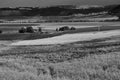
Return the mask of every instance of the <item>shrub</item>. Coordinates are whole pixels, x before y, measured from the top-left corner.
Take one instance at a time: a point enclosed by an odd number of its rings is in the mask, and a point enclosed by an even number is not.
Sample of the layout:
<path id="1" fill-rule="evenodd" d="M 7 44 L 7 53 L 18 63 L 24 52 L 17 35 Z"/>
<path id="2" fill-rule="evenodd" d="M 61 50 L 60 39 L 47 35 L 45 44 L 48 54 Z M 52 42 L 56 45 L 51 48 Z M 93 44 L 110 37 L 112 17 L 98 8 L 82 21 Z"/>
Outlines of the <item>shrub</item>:
<path id="1" fill-rule="evenodd" d="M 0 33 L 2 33 L 2 30 L 0 30 Z"/>
<path id="2" fill-rule="evenodd" d="M 59 31 L 58 27 L 57 29 L 56 27 L 56 31 Z"/>
<path id="3" fill-rule="evenodd" d="M 26 31 L 26 29 L 25 28 L 21 28 L 19 31 L 19 33 L 25 33 Z"/>
<path id="4" fill-rule="evenodd" d="M 62 31 L 69 30 L 71 29 L 67 26 L 65 26 L 60 28 L 59 27 L 59 31 Z"/>
<path id="5" fill-rule="evenodd" d="M 76 28 L 75 27 L 71 27 L 70 30 L 76 30 Z"/>
<path id="6" fill-rule="evenodd" d="M 39 26 L 39 32 L 42 32 L 42 30 Z"/>
<path id="7" fill-rule="evenodd" d="M 26 32 L 31 33 L 35 32 L 34 31 L 32 27 L 27 27 L 26 30 Z"/>

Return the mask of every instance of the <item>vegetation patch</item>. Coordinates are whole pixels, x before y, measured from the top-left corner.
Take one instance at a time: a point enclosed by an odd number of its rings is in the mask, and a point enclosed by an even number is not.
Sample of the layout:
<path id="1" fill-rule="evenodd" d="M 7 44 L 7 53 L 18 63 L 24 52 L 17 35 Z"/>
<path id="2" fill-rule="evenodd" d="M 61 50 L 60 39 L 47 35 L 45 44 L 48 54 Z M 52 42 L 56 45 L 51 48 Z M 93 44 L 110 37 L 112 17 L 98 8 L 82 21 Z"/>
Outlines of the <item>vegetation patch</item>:
<path id="1" fill-rule="evenodd" d="M 120 36 L 117 36 L 113 37 L 105 38 L 101 39 L 97 39 L 89 41 L 82 41 L 68 44 L 60 45 L 50 45 L 30 46 L 11 46 L 11 48 L 7 50 L 3 50 L 0 54 L 0 79 L 3 80 L 3 79 L 8 80 L 99 80 L 119 80 L 120 78 L 120 40 Z M 106 42 L 110 40 L 117 40 L 114 42 Z"/>

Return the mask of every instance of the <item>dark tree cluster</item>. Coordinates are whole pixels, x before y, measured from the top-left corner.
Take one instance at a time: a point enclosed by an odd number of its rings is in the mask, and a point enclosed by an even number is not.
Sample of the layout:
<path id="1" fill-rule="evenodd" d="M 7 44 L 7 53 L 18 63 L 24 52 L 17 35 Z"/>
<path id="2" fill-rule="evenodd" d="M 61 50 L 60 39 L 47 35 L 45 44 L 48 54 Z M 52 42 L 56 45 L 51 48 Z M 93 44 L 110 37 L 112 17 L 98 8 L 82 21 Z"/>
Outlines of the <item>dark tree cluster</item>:
<path id="1" fill-rule="evenodd" d="M 114 7 L 110 10 L 109 9 L 109 14 L 112 15 L 118 16 L 120 20 L 120 5 L 118 5 Z"/>
<path id="2" fill-rule="evenodd" d="M 2 30 L 0 30 L 0 33 L 2 33 Z"/>
<path id="3" fill-rule="evenodd" d="M 24 27 L 20 29 L 19 32 L 20 33 L 27 33 L 25 32 L 30 33 L 34 33 L 34 29 L 32 27 L 28 27 L 24 28 Z"/>
<path id="4" fill-rule="evenodd" d="M 19 33 L 25 33 L 26 31 L 26 29 L 25 28 L 21 28 L 19 31 Z"/>
<path id="5" fill-rule="evenodd" d="M 76 30 L 76 28 L 75 27 L 71 27 L 71 28 L 67 26 L 63 26 L 65 27 L 61 27 L 58 29 L 57 27 L 56 31 L 61 31 L 72 30 Z"/>
<path id="6" fill-rule="evenodd" d="M 34 29 L 31 27 L 27 27 L 26 30 L 26 32 L 30 33 L 34 33 Z"/>

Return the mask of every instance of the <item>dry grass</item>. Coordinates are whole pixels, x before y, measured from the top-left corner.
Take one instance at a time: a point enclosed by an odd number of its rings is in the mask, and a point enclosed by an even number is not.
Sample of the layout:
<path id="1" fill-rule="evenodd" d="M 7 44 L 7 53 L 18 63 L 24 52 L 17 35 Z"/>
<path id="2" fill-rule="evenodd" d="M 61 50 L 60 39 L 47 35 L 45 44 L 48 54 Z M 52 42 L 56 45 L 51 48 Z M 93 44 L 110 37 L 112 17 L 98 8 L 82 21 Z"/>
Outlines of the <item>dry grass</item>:
<path id="1" fill-rule="evenodd" d="M 117 53 L 106 54 L 100 55 L 91 55 L 93 56 L 86 57 L 83 59 L 77 59 L 73 61 L 69 62 L 65 62 L 54 65 L 56 70 L 57 75 L 60 77 L 64 76 L 67 77 L 77 80 L 81 79 L 86 80 L 119 80 L 120 78 L 120 67 L 119 69 L 120 63 L 120 59 L 119 61 L 120 57 L 119 52 Z"/>
<path id="2" fill-rule="evenodd" d="M 78 42 L 69 44 L 59 45 L 55 45 L 37 46 L 26 46 L 12 47 L 11 49 L 4 51 L 0 54 L 0 80 L 120 80 L 120 37 L 118 36 L 119 37 L 114 37 L 101 39 L 89 41 Z M 110 42 L 108 41 L 111 40 L 116 40 L 112 42 Z"/>
<path id="3" fill-rule="evenodd" d="M 37 61 L 26 60 L 18 59 L 9 59 L 9 61 L 7 58 L 3 60 L 0 64 L 1 64 L 0 69 L 0 80 L 3 80 L 5 77 L 5 80 L 119 80 L 120 78 L 120 54 L 119 52 L 115 52 L 115 53 L 106 54 L 98 55 L 90 55 L 92 56 L 85 57 L 82 59 L 76 59 L 71 61 L 67 61 L 60 63 L 44 63 Z M 49 67 L 51 67 L 54 69 L 52 70 L 50 70 Z M 8 60 L 8 61 L 4 61 L 4 60 Z M 43 72 L 46 71 L 46 73 Z M 51 71 L 51 73 L 49 72 Z"/>
<path id="4" fill-rule="evenodd" d="M 102 55 L 100 54 L 105 54 L 113 52 L 120 51 L 120 37 L 110 37 L 112 38 L 97 39 L 89 41 L 85 41 L 68 44 L 60 45 L 54 45 L 38 46 L 22 46 L 12 47 L 11 49 L 3 51 L 4 52 L 0 54 L 0 56 L 9 56 L 22 57 L 30 59 L 36 59 L 43 62 L 63 62 L 69 60 L 73 60 L 79 58 L 85 58 L 83 57 L 88 56 L 93 54 Z M 107 42 L 105 41 L 112 40 L 116 40 L 117 38 L 117 41 L 115 42 Z"/>

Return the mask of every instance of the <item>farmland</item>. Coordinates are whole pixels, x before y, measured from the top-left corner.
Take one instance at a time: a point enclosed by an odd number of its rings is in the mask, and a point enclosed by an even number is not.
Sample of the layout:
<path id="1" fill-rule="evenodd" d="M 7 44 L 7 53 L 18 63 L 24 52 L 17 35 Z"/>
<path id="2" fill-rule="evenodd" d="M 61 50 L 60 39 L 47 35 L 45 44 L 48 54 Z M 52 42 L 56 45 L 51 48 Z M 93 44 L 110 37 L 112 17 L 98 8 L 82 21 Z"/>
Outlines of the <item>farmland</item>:
<path id="1" fill-rule="evenodd" d="M 21 7 L 11 8 L 13 7 L 0 8 L 0 80 L 120 80 L 120 17 L 119 15 L 120 5 L 116 5 L 100 6 L 95 5 L 91 6 L 87 5 L 83 6 L 71 5 L 59 5 L 55 4 L 56 6 L 43 8 L 37 7 Z M 26 3 L 30 3 L 29 1 L 27 2 L 23 1 Z M 14 3 L 11 5 L 13 6 L 16 4 Z M 52 2 L 57 2 L 56 0 Z M 27 4 L 30 5 L 32 4 Z"/>
<path id="2" fill-rule="evenodd" d="M 66 22 L 61 23 L 57 22 L 59 23 L 40 23 L 42 24 L 38 23 L 20 23 L 22 24 L 18 23 L 5 23 L 7 24 L 3 23 L 5 24 L 1 23 L 0 26 L 0 30 L 4 31 L 3 32 L 3 34 L 0 34 L 0 40 L 25 40 L 34 39 L 38 39 L 50 37 L 56 36 L 68 33 L 76 33 L 89 32 L 98 31 L 98 26 L 102 26 L 100 27 L 100 31 L 111 30 L 120 29 L 120 23 L 118 22 L 73 22 L 69 23 L 71 22 L 68 22 L 64 23 Z M 55 32 L 56 33 L 52 34 L 42 34 L 38 33 L 30 34 L 19 34 L 18 31 L 21 27 L 28 26 L 34 26 L 37 25 L 41 27 L 42 27 L 43 30 L 50 32 L 53 32 L 51 33 Z M 55 31 L 57 27 L 58 28 L 62 26 L 68 26 L 77 28 L 77 30 L 73 31 L 69 31 L 61 32 L 57 33 Z"/>
<path id="3" fill-rule="evenodd" d="M 119 22 L 94 22 L 88 23 L 90 22 L 81 23 L 83 22 L 79 23 L 75 22 L 77 23 L 43 23 L 39 26 L 41 26 L 45 29 L 54 31 L 54 33 L 50 34 L 30 33 L 18 33 L 17 30 L 21 27 L 27 25 L 21 24 L 23 25 L 13 24 L 0 24 L 0 29 L 2 29 L 7 32 L 0 34 L 0 80 L 120 80 L 120 34 L 108 36 L 104 37 L 102 37 L 95 39 L 91 39 L 73 42 L 64 44 L 36 45 L 10 45 L 13 43 L 20 41 L 37 39 L 50 38 L 60 36 L 67 34 L 80 34 L 78 35 L 89 33 L 87 34 L 92 33 L 96 34 L 101 32 L 103 36 L 109 32 L 120 31 L 120 26 Z M 77 29 L 72 31 L 56 32 L 55 31 L 56 28 L 67 25 L 76 27 Z M 99 31 L 98 25 L 102 27 L 100 27 L 100 32 Z M 34 24 L 30 24 L 28 25 L 32 25 Z"/>
<path id="4" fill-rule="evenodd" d="M 12 80 L 25 80 L 23 79 L 30 80 L 99 80 L 119 80 L 120 78 L 120 53 L 119 55 L 120 49 L 120 36 L 118 35 L 119 36 L 105 37 L 107 38 L 96 39 L 85 41 L 80 41 L 72 43 L 66 44 L 50 45 L 26 46 L 7 46 L 7 43 L 6 45 L 6 49 L 1 51 L 0 54 L 0 77 L 1 79 Z"/>
<path id="5" fill-rule="evenodd" d="M 120 34 L 120 30 L 112 30 L 108 31 L 104 31 L 98 32 L 99 31 L 93 32 L 80 33 L 66 34 L 58 36 L 51 37 L 39 39 L 31 40 L 27 40 L 19 41 L 15 43 L 11 44 L 12 45 L 19 45 L 17 46 L 22 45 L 45 45 L 58 44 L 62 44 L 71 43 L 79 41 L 86 41 L 94 39 L 104 38 L 107 37 L 116 36 Z"/>

